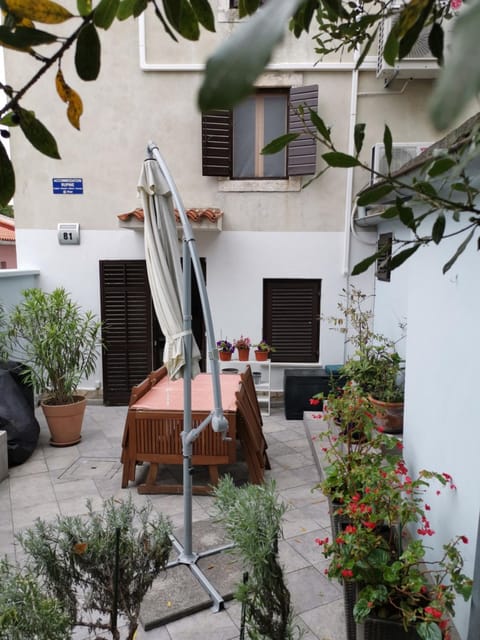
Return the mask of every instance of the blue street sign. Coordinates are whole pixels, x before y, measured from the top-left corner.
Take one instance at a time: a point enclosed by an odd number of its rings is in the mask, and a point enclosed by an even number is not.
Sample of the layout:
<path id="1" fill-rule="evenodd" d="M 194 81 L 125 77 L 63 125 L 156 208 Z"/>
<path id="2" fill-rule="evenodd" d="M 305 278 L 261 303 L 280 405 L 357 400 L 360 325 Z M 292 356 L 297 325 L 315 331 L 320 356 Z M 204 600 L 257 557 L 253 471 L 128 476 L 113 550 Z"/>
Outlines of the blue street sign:
<path id="1" fill-rule="evenodd" d="M 53 178 L 52 180 L 53 194 L 83 194 L 83 178 Z"/>

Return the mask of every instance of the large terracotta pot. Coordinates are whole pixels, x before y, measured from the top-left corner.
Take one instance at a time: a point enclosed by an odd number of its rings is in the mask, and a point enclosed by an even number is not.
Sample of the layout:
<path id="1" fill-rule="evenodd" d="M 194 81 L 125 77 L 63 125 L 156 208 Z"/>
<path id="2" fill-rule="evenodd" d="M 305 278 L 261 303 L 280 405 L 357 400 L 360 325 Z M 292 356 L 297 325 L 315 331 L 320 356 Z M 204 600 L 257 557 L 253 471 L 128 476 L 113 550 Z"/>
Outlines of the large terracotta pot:
<path id="1" fill-rule="evenodd" d="M 51 434 L 50 445 L 58 447 L 65 447 L 77 444 L 81 439 L 81 431 L 84 414 L 86 406 L 86 398 L 82 396 L 74 396 L 75 402 L 70 404 L 62 405 L 53 405 L 42 402 L 41 406 L 47 422 Z"/>
<path id="2" fill-rule="evenodd" d="M 369 396 L 369 400 L 373 406 L 378 410 L 374 418 L 376 425 L 382 427 L 383 432 L 394 434 L 403 432 L 404 402 L 384 402 Z"/>
<path id="3" fill-rule="evenodd" d="M 238 349 L 237 347 L 238 355 L 238 359 L 241 361 L 248 361 L 250 349 L 249 348 L 245 349 Z"/>

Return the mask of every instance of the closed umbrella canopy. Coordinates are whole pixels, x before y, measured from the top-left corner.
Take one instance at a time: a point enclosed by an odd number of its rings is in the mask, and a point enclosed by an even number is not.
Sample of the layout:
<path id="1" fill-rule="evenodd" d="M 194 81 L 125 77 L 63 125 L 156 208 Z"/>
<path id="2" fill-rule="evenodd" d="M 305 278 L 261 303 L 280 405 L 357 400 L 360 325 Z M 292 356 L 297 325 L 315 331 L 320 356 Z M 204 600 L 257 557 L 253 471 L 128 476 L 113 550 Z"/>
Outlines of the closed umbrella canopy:
<path id="1" fill-rule="evenodd" d="M 184 376 L 185 356 L 182 305 L 182 279 L 180 258 L 172 197 L 169 187 L 156 162 L 151 159 L 144 162 L 138 184 L 138 188 L 143 200 L 145 253 L 147 270 L 155 312 L 166 340 L 163 358 L 169 377 L 173 380 Z M 193 339 L 192 352 L 192 378 L 200 372 L 199 361 L 201 356 L 197 345 Z"/>

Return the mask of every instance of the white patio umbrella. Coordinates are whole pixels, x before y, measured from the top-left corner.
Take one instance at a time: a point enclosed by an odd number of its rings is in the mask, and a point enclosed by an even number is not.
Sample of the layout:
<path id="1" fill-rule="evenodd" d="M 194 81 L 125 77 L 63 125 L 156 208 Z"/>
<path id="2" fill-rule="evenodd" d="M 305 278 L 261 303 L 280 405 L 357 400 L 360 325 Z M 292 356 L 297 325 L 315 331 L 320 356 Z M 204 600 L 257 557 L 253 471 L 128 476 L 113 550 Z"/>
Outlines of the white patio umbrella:
<path id="1" fill-rule="evenodd" d="M 142 195 L 145 221 L 145 247 L 147 270 L 156 314 L 167 341 L 164 358 L 170 379 L 183 377 L 184 398 L 182 442 L 183 464 L 184 530 L 184 542 L 183 547 L 174 537 L 171 541 L 179 553 L 178 559 L 168 564 L 166 568 L 180 564 L 186 564 L 213 601 L 213 610 L 218 611 L 223 608 L 224 602 L 222 597 L 196 564 L 199 559 L 222 551 L 233 545 L 226 545 L 194 554 L 192 547 L 192 460 L 193 442 L 208 425 L 225 438 L 228 426 L 222 407 L 219 364 L 212 319 L 204 280 L 192 230 L 174 182 L 156 145 L 150 141 L 148 148 L 148 159 L 144 161 L 139 182 L 139 190 Z M 213 402 L 212 412 L 200 425 L 192 429 L 192 414 L 191 391 L 192 378 L 198 373 L 200 352 L 193 340 L 191 326 L 191 266 L 194 271 L 199 290 L 206 330 L 208 356 L 211 362 Z M 174 214 L 174 205 L 179 213 L 183 234 L 183 274 L 181 268 Z"/>
<path id="2" fill-rule="evenodd" d="M 185 359 L 183 318 L 181 305 L 182 297 L 182 282 L 180 262 L 180 256 L 171 191 L 156 161 L 150 158 L 144 162 L 140 176 L 138 187 L 143 199 L 145 252 L 147 271 L 155 312 L 166 340 L 163 358 L 170 379 L 174 380 L 184 376 Z M 200 372 L 199 363 L 201 355 L 196 343 L 193 339 L 192 348 L 192 378 Z"/>

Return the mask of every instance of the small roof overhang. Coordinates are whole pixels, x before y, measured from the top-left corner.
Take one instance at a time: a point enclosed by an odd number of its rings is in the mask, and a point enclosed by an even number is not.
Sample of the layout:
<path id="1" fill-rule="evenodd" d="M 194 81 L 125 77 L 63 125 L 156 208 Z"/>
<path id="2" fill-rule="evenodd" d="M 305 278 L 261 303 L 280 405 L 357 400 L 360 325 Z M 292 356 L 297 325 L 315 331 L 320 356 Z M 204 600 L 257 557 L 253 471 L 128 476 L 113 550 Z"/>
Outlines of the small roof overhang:
<path id="1" fill-rule="evenodd" d="M 209 207 L 207 208 L 190 208 L 185 211 L 193 230 L 210 231 L 222 231 L 222 224 L 223 212 L 218 208 Z M 117 215 L 119 227 L 136 230 L 143 230 L 144 226 L 144 212 L 142 208 L 137 208 L 130 212 Z M 175 209 L 176 222 L 178 231 L 182 229 L 179 214 Z"/>

